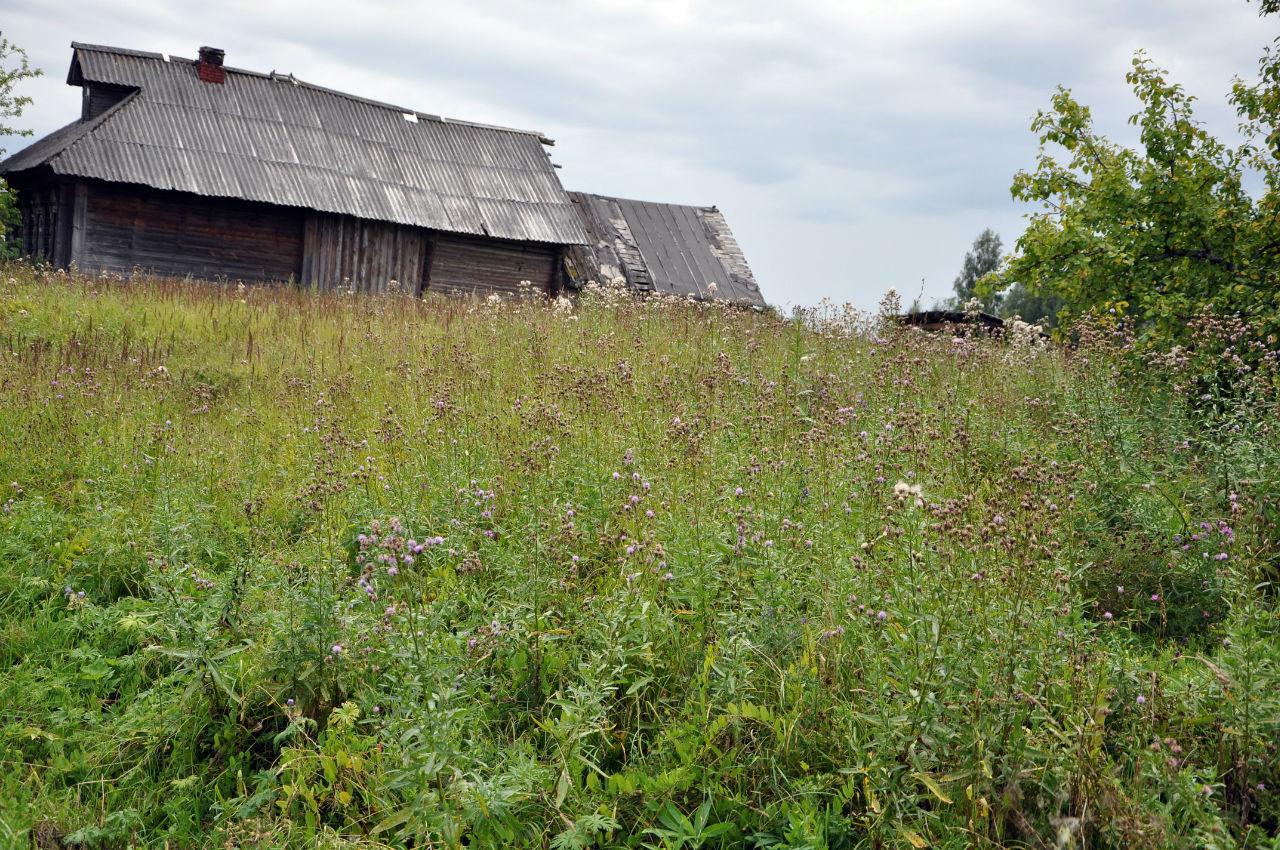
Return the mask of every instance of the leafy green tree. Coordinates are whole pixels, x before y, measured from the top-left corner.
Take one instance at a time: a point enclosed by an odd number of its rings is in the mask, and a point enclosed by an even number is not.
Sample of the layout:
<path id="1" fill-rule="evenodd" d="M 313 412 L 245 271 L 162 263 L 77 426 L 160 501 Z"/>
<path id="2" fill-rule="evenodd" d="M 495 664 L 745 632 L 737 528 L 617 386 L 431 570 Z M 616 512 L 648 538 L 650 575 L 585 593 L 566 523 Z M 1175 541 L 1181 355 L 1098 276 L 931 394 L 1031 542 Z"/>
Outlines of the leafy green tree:
<path id="1" fill-rule="evenodd" d="M 40 76 L 42 71 L 30 67 L 26 52 L 0 35 L 0 139 L 9 136 L 30 136 L 32 131 L 15 129 L 10 123 L 11 119 L 20 117 L 25 107 L 31 103 L 31 97 L 14 95 L 14 87 L 24 80 Z M 19 243 L 8 235 L 15 232 L 20 223 L 15 197 L 5 182 L 0 178 L 0 257 L 12 258 L 19 253 Z M 4 148 L 0 146 L 0 159 L 4 153 Z"/>
<path id="2" fill-rule="evenodd" d="M 1000 273 L 1002 239 L 988 227 L 976 238 L 970 251 L 966 253 L 962 270 L 955 280 L 953 287 L 955 295 L 942 303 L 948 309 L 963 309 L 974 297 L 980 300 L 983 311 L 1008 317 L 1018 316 L 1025 321 L 1033 323 L 1043 320 L 1051 327 L 1056 321 L 1056 315 L 1063 306 L 1062 298 L 1054 293 L 1032 290 L 1020 283 L 1009 285 L 1003 282 L 1008 278 Z M 910 312 L 918 311 L 918 305 L 914 305 Z"/>
<path id="3" fill-rule="evenodd" d="M 984 277 L 997 271 L 1000 265 L 1002 245 L 1001 237 L 988 227 L 975 240 L 970 250 L 966 253 L 961 271 L 953 283 L 954 297 L 949 303 L 957 309 L 962 309 L 967 302 L 976 297 L 981 300 L 983 310 L 996 314 L 1003 299 L 1002 293 L 987 288 L 981 292 L 978 283 Z"/>
<path id="4" fill-rule="evenodd" d="M 1237 81 L 1231 98 L 1252 133 L 1250 141 L 1234 150 L 1210 135 L 1191 113 L 1194 98 L 1139 52 L 1127 77 L 1143 108 L 1129 120 L 1139 128 L 1140 147 L 1134 150 L 1111 142 L 1094 132 L 1089 109 L 1059 87 L 1048 110 L 1039 112 L 1032 124 L 1042 146 L 1036 169 L 1017 173 L 1011 189 L 1016 199 L 1039 204 L 1004 271 L 1003 280 L 1020 282 L 1033 295 L 1059 295 L 1071 309 L 1112 308 L 1136 317 L 1145 331 L 1169 340 L 1186 335 L 1187 318 L 1205 309 L 1244 315 L 1272 333 L 1280 330 L 1280 58 L 1270 50 L 1263 56 L 1261 81 L 1253 87 Z M 1260 176 L 1265 193 L 1255 201 L 1244 188 L 1247 176 Z M 1048 152 L 1049 147 L 1066 152 L 1063 161 Z M 1271 12 L 1277 0 L 1268 0 L 1262 14 Z"/>

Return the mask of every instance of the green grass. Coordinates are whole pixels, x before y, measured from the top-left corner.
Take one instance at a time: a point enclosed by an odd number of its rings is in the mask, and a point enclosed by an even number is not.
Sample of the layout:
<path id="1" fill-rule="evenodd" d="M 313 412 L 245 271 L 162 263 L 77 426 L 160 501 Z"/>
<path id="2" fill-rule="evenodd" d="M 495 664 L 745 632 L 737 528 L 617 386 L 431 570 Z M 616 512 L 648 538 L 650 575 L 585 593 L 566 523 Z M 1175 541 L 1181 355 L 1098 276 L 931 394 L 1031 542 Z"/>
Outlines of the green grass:
<path id="1" fill-rule="evenodd" d="M 1195 847 L 1280 846 L 1280 678 L 1275 590 L 1280 464 L 1274 360 L 1211 392 L 1186 360 L 1141 357 L 1123 331 L 1101 320 L 1078 329 L 1076 348 L 922 334 L 838 309 L 795 318 L 594 293 L 572 306 L 336 296 L 167 281 L 75 278 L 11 265 L 0 271 L 0 845 L 48 847 Z"/>

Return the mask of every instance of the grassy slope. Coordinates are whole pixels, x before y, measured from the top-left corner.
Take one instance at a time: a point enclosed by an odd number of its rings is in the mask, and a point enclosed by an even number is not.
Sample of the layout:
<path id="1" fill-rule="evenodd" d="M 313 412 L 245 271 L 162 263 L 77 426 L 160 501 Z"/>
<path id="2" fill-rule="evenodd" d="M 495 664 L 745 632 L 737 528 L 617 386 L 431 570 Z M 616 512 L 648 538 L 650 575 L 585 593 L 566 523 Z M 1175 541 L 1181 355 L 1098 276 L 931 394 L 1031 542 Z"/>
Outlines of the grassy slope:
<path id="1" fill-rule="evenodd" d="M 1122 336 L 1099 324 L 1074 352 L 907 333 L 842 314 L 813 314 L 806 325 L 714 308 L 589 298 L 575 310 L 311 295 L 165 282 L 79 281 L 11 266 L 0 274 L 0 657 L 0 842 L 61 841 L 89 846 L 458 846 L 1009 846 L 1257 846 L 1278 827 L 1280 679 L 1274 597 L 1254 587 L 1274 568 L 1275 388 L 1255 372 L 1248 406 L 1195 404 L 1180 363 L 1135 368 Z"/>

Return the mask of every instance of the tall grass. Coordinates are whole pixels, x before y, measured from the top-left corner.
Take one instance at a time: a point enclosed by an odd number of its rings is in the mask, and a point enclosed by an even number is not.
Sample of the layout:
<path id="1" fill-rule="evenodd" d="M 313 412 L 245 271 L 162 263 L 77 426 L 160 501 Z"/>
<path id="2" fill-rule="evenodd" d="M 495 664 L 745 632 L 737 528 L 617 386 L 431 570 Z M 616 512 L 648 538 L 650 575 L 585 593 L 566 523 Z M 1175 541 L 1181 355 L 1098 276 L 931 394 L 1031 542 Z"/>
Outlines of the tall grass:
<path id="1" fill-rule="evenodd" d="M 794 318 L 594 292 L 575 303 L 422 301 L 151 280 L 87 279 L 11 265 L 0 270 L 0 542 L 0 840 L 43 847 L 283 846 L 440 847 L 1265 847 L 1280 829 L 1280 678 L 1275 599 L 1280 451 L 1273 352 L 1229 380 L 1206 384 L 1206 365 L 1233 364 L 1230 323 L 1201 316 L 1206 345 L 1192 356 L 1141 356 L 1122 326 L 1101 319 L 1077 328 L 1074 347 L 912 332 L 879 317 L 825 308 Z"/>

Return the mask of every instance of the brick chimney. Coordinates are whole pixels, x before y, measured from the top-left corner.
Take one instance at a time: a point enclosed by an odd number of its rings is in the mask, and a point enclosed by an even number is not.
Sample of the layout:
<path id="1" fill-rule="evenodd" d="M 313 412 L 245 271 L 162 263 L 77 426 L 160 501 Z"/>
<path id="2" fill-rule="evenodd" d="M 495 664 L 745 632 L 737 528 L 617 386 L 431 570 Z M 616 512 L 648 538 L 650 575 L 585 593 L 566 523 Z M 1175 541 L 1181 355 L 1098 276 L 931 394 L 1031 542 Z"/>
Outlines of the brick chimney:
<path id="1" fill-rule="evenodd" d="M 199 48 L 199 60 L 197 64 L 197 72 L 200 79 L 206 83 L 217 84 L 225 84 L 226 72 L 223 66 L 225 51 L 211 47 L 205 46 Z"/>

